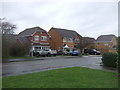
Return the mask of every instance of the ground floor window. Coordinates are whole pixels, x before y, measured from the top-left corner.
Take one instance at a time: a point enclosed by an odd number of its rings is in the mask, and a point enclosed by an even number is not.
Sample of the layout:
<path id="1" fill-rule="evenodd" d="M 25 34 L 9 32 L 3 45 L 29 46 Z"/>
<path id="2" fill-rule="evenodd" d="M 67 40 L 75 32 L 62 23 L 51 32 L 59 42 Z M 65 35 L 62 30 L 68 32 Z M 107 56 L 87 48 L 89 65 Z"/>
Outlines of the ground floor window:
<path id="1" fill-rule="evenodd" d="M 33 46 L 33 50 L 37 51 L 48 50 L 50 49 L 50 46 Z"/>

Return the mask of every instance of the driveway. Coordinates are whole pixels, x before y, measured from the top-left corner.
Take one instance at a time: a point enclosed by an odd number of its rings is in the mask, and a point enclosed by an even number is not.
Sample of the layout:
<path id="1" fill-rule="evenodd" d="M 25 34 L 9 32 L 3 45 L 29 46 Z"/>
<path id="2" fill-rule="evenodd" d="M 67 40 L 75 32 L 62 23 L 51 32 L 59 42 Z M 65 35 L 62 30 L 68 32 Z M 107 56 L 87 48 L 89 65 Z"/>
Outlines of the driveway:
<path id="1" fill-rule="evenodd" d="M 101 58 L 103 57 L 99 56 L 94 56 L 95 55 L 91 56 L 84 56 L 80 57 L 76 56 L 72 56 L 60 57 L 61 56 L 53 57 L 43 57 L 42 59 L 40 58 L 35 59 L 28 61 L 30 60 L 21 61 L 17 62 L 3 63 L 3 70 L 2 75 L 5 76 L 11 76 L 15 75 L 28 73 L 37 72 L 48 70 L 60 68 L 71 67 L 79 66 L 80 67 L 84 67 L 96 69 L 103 70 L 111 71 L 115 71 L 114 69 L 101 66 L 100 64 L 101 62 Z"/>

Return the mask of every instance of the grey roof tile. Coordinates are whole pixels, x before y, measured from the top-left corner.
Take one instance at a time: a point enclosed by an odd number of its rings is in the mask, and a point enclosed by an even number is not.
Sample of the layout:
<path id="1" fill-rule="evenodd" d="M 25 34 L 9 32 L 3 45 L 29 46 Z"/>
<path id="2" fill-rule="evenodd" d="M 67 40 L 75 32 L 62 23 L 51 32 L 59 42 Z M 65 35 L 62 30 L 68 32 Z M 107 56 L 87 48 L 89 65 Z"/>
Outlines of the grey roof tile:
<path id="1" fill-rule="evenodd" d="M 98 37 L 96 41 L 99 42 L 110 42 L 114 36 L 116 39 L 116 36 L 112 34 L 109 35 L 102 35 Z"/>
<path id="2" fill-rule="evenodd" d="M 19 33 L 19 36 L 30 36 L 36 32 L 47 32 L 45 30 L 39 27 L 35 27 L 31 28 L 28 28 L 23 31 Z"/>
<path id="3" fill-rule="evenodd" d="M 57 33 L 59 33 L 62 37 L 71 38 L 75 38 L 77 34 L 78 35 L 80 36 L 76 31 L 64 29 L 58 28 L 53 28 L 52 26 L 52 29 L 55 29 Z"/>
<path id="4" fill-rule="evenodd" d="M 95 41 L 95 39 L 90 37 L 83 37 L 83 41 L 84 40 L 90 43 L 94 43 Z"/>

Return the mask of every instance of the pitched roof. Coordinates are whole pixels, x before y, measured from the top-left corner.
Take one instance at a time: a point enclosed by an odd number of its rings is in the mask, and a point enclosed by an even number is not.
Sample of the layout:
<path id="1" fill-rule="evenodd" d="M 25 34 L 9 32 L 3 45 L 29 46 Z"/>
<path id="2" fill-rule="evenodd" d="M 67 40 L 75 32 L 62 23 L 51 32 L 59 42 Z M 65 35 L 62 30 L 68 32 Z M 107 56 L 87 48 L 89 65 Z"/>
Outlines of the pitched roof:
<path id="1" fill-rule="evenodd" d="M 62 37 L 71 38 L 75 38 L 77 34 L 78 35 L 80 36 L 76 31 L 64 29 L 58 28 L 53 28 L 52 26 L 52 29 L 56 30 L 56 32 L 60 34 Z"/>
<path id="2" fill-rule="evenodd" d="M 96 41 L 99 42 L 108 42 L 112 41 L 113 38 L 116 38 L 116 36 L 112 34 L 108 35 L 102 35 L 98 37 Z"/>
<path id="3" fill-rule="evenodd" d="M 85 40 L 89 43 L 94 43 L 95 41 L 95 39 L 90 37 L 83 37 L 83 40 Z"/>
<path id="4" fill-rule="evenodd" d="M 36 32 L 47 32 L 45 30 L 39 27 L 35 27 L 31 28 L 28 28 L 23 31 L 19 33 L 19 36 L 30 36 Z"/>

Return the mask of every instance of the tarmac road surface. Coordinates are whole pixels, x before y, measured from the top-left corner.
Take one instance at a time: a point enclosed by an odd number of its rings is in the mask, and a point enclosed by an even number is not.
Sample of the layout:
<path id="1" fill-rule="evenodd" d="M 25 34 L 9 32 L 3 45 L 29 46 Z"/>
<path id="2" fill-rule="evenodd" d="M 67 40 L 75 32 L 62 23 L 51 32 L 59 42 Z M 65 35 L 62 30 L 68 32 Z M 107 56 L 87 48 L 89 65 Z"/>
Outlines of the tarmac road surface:
<path id="1" fill-rule="evenodd" d="M 30 60 L 24 60 L 24 61 L 22 60 L 18 62 L 16 60 L 15 62 L 3 63 L 2 66 L 3 67 L 2 70 L 2 75 L 5 76 L 10 76 L 22 74 L 28 73 L 37 72 L 48 70 L 61 68 L 70 67 L 76 67 L 74 66 L 83 67 L 91 68 L 95 69 L 104 70 L 115 72 L 116 72 L 116 70 L 112 68 L 104 67 L 101 65 L 100 65 L 102 61 L 101 60 L 102 57 L 99 55 L 93 55 L 89 56 L 81 56 L 83 57 L 75 56 L 69 56 L 63 57 L 59 56 L 55 57 L 44 57 L 35 59 L 28 61 Z"/>

